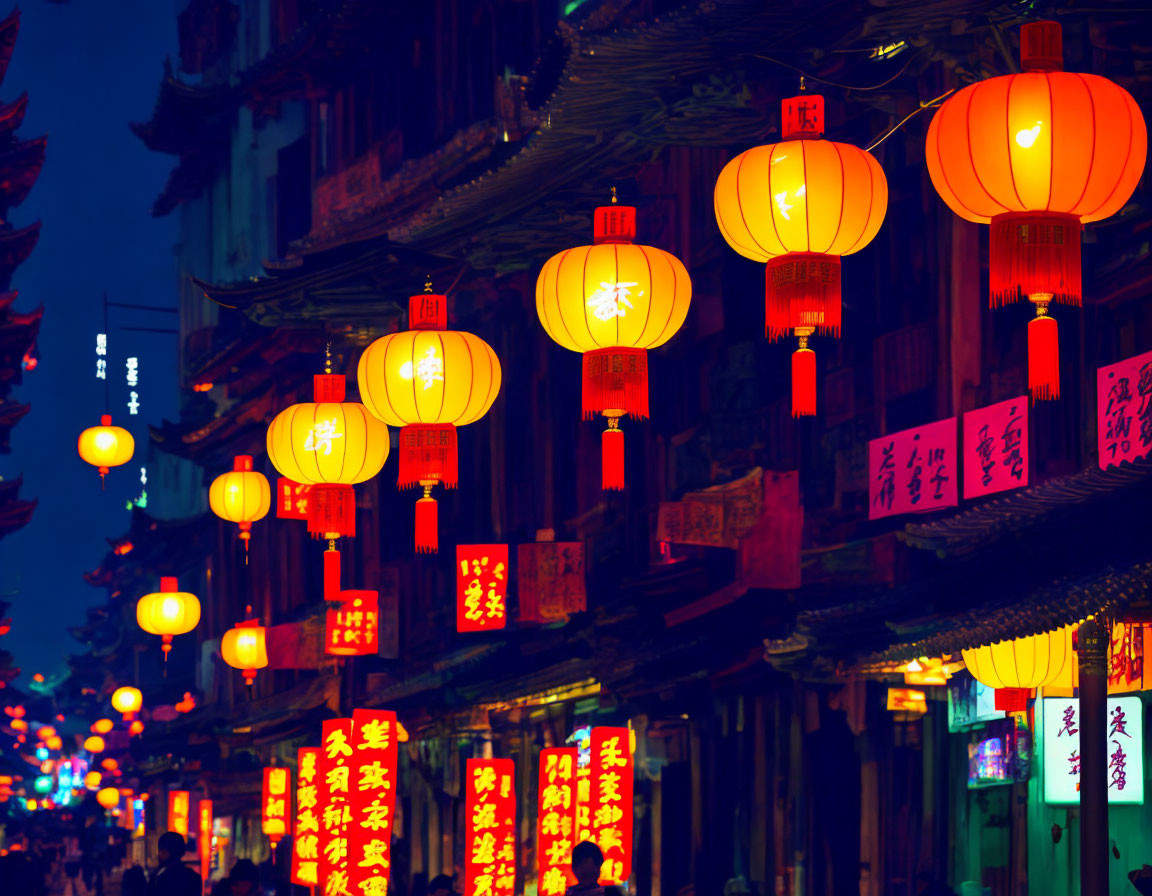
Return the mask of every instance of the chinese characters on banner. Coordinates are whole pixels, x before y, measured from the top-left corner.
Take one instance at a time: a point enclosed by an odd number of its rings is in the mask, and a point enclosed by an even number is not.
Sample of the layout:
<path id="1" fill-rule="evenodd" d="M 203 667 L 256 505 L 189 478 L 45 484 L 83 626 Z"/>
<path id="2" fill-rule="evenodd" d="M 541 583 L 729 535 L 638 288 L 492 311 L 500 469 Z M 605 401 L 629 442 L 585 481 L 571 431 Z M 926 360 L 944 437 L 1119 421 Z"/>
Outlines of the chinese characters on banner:
<path id="1" fill-rule="evenodd" d="M 957 506 L 957 422 L 955 417 L 888 435 L 869 442 L 869 518 L 874 519 L 905 513 L 920 512 Z"/>
<path id="2" fill-rule="evenodd" d="M 631 731 L 627 728 L 592 727 L 591 736 L 591 837 L 599 846 L 605 857 L 599 881 L 603 885 L 619 885 L 628 879 L 631 872 L 633 825 L 633 757 L 631 751 Z"/>
<path id="3" fill-rule="evenodd" d="M 297 483 L 284 477 L 278 477 L 277 484 L 276 518 L 280 519 L 307 520 L 309 515 L 310 493 L 313 486 Z"/>
<path id="4" fill-rule="evenodd" d="M 325 652 L 331 655 L 375 655 L 379 649 L 379 613 L 377 592 L 364 590 L 345 590 L 337 593 L 336 597 L 341 603 L 340 608 L 326 610 L 326 629 Z"/>
<path id="5" fill-rule="evenodd" d="M 1098 437 L 1098 463 L 1101 469 L 1147 457 L 1152 449 L 1152 351 L 1097 369 Z"/>
<path id="6" fill-rule="evenodd" d="M 1144 804 L 1144 730 L 1141 698 L 1137 696 L 1107 698 L 1108 799 L 1110 804 Z M 1079 701 L 1075 698 L 1044 698 L 1043 704 L 1044 799 L 1049 804 L 1079 804 L 1080 764 L 1080 730 Z"/>
<path id="7" fill-rule="evenodd" d="M 177 832 L 187 839 L 189 835 L 190 795 L 188 791 L 180 790 L 173 790 L 168 792 L 168 821 L 167 830 Z"/>
<path id="8" fill-rule="evenodd" d="M 386 896 L 390 877 L 390 851 L 397 783 L 396 776 L 398 757 L 396 714 L 389 711 L 354 710 L 352 720 L 352 779 L 349 800 L 351 819 L 348 829 L 348 889 L 356 896 Z"/>
<path id="9" fill-rule="evenodd" d="M 568 543 L 556 542 L 536 542 L 518 545 L 518 576 L 519 620 L 523 622 L 547 623 L 564 619 L 574 613 L 586 610 L 583 542 Z"/>
<path id="10" fill-rule="evenodd" d="M 513 896 L 515 885 L 515 809 L 514 768 L 512 759 L 487 759 L 469 758 L 466 764 L 465 837 L 465 886 L 463 896 Z"/>
<path id="11" fill-rule="evenodd" d="M 1148 689 L 1152 682 L 1146 684 L 1144 662 L 1144 647 L 1147 640 L 1147 630 L 1149 626 L 1145 624 L 1116 622 L 1113 626 L 1110 642 L 1108 689 L 1110 693 L 1133 692 Z"/>
<path id="12" fill-rule="evenodd" d="M 489 544 L 485 545 L 458 545 L 456 553 L 457 609 L 457 632 L 469 632 L 502 629 L 507 625 L 506 606 L 509 554 L 508 545 Z"/>
<path id="13" fill-rule="evenodd" d="M 291 802 L 289 791 L 290 777 L 288 768 L 268 767 L 263 769 L 262 831 L 270 839 L 273 850 L 286 833 Z"/>
<path id="14" fill-rule="evenodd" d="M 213 815 L 212 800 L 202 799 L 199 802 L 199 816 L 198 849 L 200 864 L 200 874 L 203 881 L 208 881 L 211 868 Z"/>
<path id="15" fill-rule="evenodd" d="M 1015 398 L 965 413 L 963 420 L 963 495 L 967 499 L 1028 485 L 1029 475 L 1028 395 Z"/>
<path id="16" fill-rule="evenodd" d="M 320 750 L 316 748 L 303 748 L 298 751 L 297 808 L 291 868 L 291 882 L 303 886 L 313 887 L 318 883 L 317 869 L 319 838 L 319 815 L 317 774 Z"/>
<path id="17" fill-rule="evenodd" d="M 538 805 L 538 837 L 537 850 L 539 882 L 538 889 L 540 896 L 561 896 L 576 882 L 571 870 L 571 853 L 575 842 L 576 804 L 576 771 L 578 750 L 573 748 L 544 748 L 540 754 Z"/>
<path id="18" fill-rule="evenodd" d="M 348 827 L 350 815 L 349 802 L 352 759 L 352 719 L 344 718 L 323 721 L 317 780 L 317 811 L 320 822 L 317 870 L 321 896 L 352 896 L 348 883 Z"/>

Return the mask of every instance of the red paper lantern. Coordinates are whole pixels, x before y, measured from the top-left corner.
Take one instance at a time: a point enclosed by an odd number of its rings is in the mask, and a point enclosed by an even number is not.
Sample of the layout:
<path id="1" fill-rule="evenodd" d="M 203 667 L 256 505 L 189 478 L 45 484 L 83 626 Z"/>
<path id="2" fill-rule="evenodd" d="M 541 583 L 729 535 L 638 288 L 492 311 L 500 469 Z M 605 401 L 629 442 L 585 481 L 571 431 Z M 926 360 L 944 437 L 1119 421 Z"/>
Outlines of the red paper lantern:
<path id="1" fill-rule="evenodd" d="M 506 605 L 509 549 L 507 544 L 488 544 L 484 545 L 458 545 L 456 554 L 457 632 L 470 632 L 503 629 L 507 622 Z"/>
<path id="2" fill-rule="evenodd" d="M 494 759 L 468 758 L 466 764 L 465 785 L 466 789 L 465 806 L 466 837 L 465 842 L 465 883 L 463 896 L 513 896 L 515 890 L 516 860 L 515 846 L 516 842 L 516 797 L 514 767 L 512 759 Z"/>
<path id="3" fill-rule="evenodd" d="M 289 813 L 291 802 L 289 769 L 280 767 L 266 767 L 263 771 L 262 814 L 262 832 L 269 838 L 273 851 L 287 832 Z"/>
<path id="4" fill-rule="evenodd" d="M 1080 237 L 1082 225 L 1117 213 L 1130 197 L 1142 174 L 1147 153 L 1147 132 L 1141 110 L 1128 91 L 1101 76 L 1063 72 L 1061 25 L 1043 21 L 1025 24 L 1021 30 L 1021 73 L 996 77 L 971 85 L 951 96 L 937 111 L 927 132 L 926 161 L 936 191 L 954 212 L 966 220 L 991 224 L 990 301 L 995 308 L 1025 297 L 1035 305 L 1036 316 L 1029 324 L 1029 388 L 1034 401 L 1060 398 L 1057 323 L 1049 314 L 1050 302 L 1081 305 Z"/>

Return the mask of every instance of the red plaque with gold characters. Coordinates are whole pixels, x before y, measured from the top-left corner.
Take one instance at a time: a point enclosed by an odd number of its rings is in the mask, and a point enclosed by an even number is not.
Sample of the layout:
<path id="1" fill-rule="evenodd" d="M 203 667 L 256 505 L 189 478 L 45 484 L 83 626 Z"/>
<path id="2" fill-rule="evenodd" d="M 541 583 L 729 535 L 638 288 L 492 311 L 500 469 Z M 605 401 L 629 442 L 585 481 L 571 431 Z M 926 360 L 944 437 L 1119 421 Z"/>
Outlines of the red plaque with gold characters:
<path id="1" fill-rule="evenodd" d="M 506 606 L 509 550 L 507 544 L 485 544 L 481 545 L 458 545 L 456 558 L 457 598 L 457 632 L 471 632 L 504 629 L 507 621 Z"/>
<path id="2" fill-rule="evenodd" d="M 348 889 L 357 896 L 386 896 L 390 877 L 390 851 L 396 795 L 396 779 L 398 756 L 396 715 L 392 711 L 358 710 L 353 711 L 352 745 L 353 749 L 349 802 L 351 819 L 348 828 Z"/>
<path id="3" fill-rule="evenodd" d="M 578 750 L 573 748 L 544 748 L 540 754 L 538 801 L 538 843 L 537 852 L 540 896 L 563 896 L 567 889 L 576 882 L 571 870 L 571 856 L 576 834 L 576 774 Z"/>
<path id="4" fill-rule="evenodd" d="M 352 719 L 324 720 L 317 777 L 317 795 L 320 826 L 318 848 L 318 883 L 322 896 L 354 896 L 348 885 L 348 826 L 350 815 L 349 799 L 352 767 L 354 763 L 352 743 Z"/>
<path id="5" fill-rule="evenodd" d="M 287 832 L 289 814 L 291 805 L 290 786 L 290 774 L 288 768 L 278 767 L 265 767 L 263 777 L 262 810 L 262 831 L 270 839 L 273 850 Z"/>
<path id="6" fill-rule="evenodd" d="M 176 832 L 187 839 L 189 835 L 190 795 L 187 790 L 173 790 L 168 792 L 168 830 Z"/>
<path id="7" fill-rule="evenodd" d="M 512 759 L 488 759 L 472 758 L 467 760 L 465 815 L 466 828 L 465 853 L 465 884 L 463 896 L 513 896 L 515 887 L 515 799 L 514 766 Z"/>
<path id="8" fill-rule="evenodd" d="M 298 751 L 298 770 L 296 800 L 297 807 L 291 869 L 291 882 L 298 885 L 310 887 L 318 885 L 317 871 L 320 824 L 318 801 L 318 783 L 317 779 L 320 750 L 316 748 L 303 748 Z"/>
<path id="9" fill-rule="evenodd" d="M 594 727 L 591 732 L 591 800 L 590 817 L 592 838 L 599 846 L 605 857 L 599 881 L 603 885 L 618 885 L 626 881 L 631 873 L 633 818 L 633 759 L 631 749 L 631 731 L 627 728 Z"/>

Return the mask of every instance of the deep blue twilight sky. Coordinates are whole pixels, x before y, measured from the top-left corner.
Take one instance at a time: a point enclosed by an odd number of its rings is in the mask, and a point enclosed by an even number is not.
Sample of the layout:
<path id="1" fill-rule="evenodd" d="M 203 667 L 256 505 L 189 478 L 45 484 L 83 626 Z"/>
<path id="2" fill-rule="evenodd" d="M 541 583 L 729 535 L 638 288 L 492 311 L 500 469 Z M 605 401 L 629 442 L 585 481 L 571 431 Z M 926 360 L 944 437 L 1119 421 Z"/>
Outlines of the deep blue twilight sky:
<path id="1" fill-rule="evenodd" d="M 101 494 L 98 473 L 79 459 L 75 443 L 81 428 L 99 423 L 104 397 L 95 375 L 95 339 L 101 323 L 101 293 L 107 289 L 111 300 L 175 307 L 177 296 L 172 247 L 176 240 L 176 217 L 153 219 L 148 211 L 174 160 L 150 152 L 129 132 L 128 123 L 150 117 L 165 57 L 176 53 L 176 17 L 174 0 L 23 0 L 20 32 L 11 66 L 0 88 L 0 100 L 9 101 L 27 90 L 31 102 L 20 136 L 49 135 L 47 158 L 42 175 L 26 202 L 10 216 L 17 227 L 39 218 L 44 224 L 38 248 L 14 276 L 19 308 L 46 307 L 40 338 L 40 364 L 14 395 L 34 407 L 13 432 L 11 456 L 0 456 L 0 477 L 24 476 L 23 497 L 40 500 L 30 526 L 0 542 L 0 593 L 12 602 L 13 630 L 0 643 L 15 654 L 23 685 L 33 673 L 62 674 L 66 656 L 81 649 L 64 628 L 84 621 L 86 609 L 101 595 L 81 578 L 84 571 L 96 567 L 108 548 L 106 538 L 124 533 L 129 521 L 125 501 L 139 493 L 139 461 L 147 448 L 147 424 L 176 414 L 175 336 L 118 331 L 117 326 L 175 326 L 175 315 L 113 310 L 109 339 L 109 366 L 114 422 L 129 427 L 137 441 L 137 460 L 109 475 L 108 490 Z M 125 357 L 139 357 L 142 408 L 128 425 Z M 0 16 L 11 9 L 0 0 Z"/>

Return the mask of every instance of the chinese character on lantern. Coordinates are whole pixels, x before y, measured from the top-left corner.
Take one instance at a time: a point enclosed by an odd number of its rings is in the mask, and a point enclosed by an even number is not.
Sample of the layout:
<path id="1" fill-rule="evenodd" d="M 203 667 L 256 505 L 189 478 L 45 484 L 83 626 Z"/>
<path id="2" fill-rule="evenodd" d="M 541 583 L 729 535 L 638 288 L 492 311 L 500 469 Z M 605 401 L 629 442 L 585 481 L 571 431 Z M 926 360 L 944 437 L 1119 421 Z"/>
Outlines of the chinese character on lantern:
<path id="1" fill-rule="evenodd" d="M 386 894 L 390 877 L 390 851 L 396 794 L 396 774 L 398 758 L 398 733 L 395 713 L 387 711 L 355 710 L 353 714 L 351 772 L 349 804 L 351 819 L 348 829 L 348 874 L 349 888 L 353 894 Z"/>
<path id="2" fill-rule="evenodd" d="M 316 748 L 301 748 L 298 753 L 298 772 L 296 798 L 297 808 L 291 871 L 291 882 L 308 888 L 318 884 L 317 870 L 320 824 L 318 801 L 317 771 L 320 751 Z"/>
<path id="3" fill-rule="evenodd" d="M 273 850 L 287 832 L 289 812 L 291 802 L 290 791 L 290 776 L 287 768 L 268 767 L 264 769 L 262 801 L 262 832 L 269 837 Z"/>
<path id="4" fill-rule="evenodd" d="M 483 631 L 504 628 L 507 620 L 506 607 L 509 550 L 507 545 L 491 544 L 487 545 L 458 545 L 456 574 L 457 586 L 457 632 Z"/>
<path id="5" fill-rule="evenodd" d="M 352 743 L 352 719 L 325 720 L 322 727 L 322 740 L 317 771 L 317 812 L 319 819 L 318 857 L 318 882 L 322 896 L 353 896 L 348 884 L 348 826 L 350 818 L 349 798 L 352 767 L 354 763 Z"/>
<path id="6" fill-rule="evenodd" d="M 576 882 L 571 870 L 571 853 L 576 840 L 576 792 L 577 748 L 546 748 L 541 751 L 540 758 L 538 801 L 538 891 L 541 896 L 561 896 Z"/>
<path id="7" fill-rule="evenodd" d="M 465 837 L 465 887 L 463 896 L 513 896 L 515 885 L 515 805 L 514 768 L 512 759 L 471 759 L 466 764 Z"/>
<path id="8" fill-rule="evenodd" d="M 340 609 L 328 609 L 326 613 L 326 653 L 333 655 L 376 655 L 379 650 L 379 620 L 378 593 L 374 591 L 358 590 L 337 591 L 336 598 L 341 602 Z"/>
<path id="9" fill-rule="evenodd" d="M 601 885 L 618 885 L 627 880 L 631 871 L 633 813 L 633 760 L 631 748 L 631 731 L 627 728 L 593 727 L 591 734 L 590 828 L 593 840 L 597 843 L 605 857 L 600 878 Z"/>

